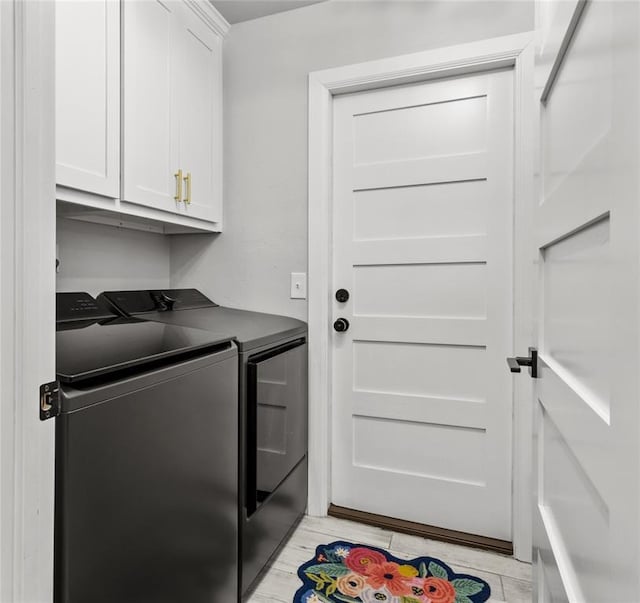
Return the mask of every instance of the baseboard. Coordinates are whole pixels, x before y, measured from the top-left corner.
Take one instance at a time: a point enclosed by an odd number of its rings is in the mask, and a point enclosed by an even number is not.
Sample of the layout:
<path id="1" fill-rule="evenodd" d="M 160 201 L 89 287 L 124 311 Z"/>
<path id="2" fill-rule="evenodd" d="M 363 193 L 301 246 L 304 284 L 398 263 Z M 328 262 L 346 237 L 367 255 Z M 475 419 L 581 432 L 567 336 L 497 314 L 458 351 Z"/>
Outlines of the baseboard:
<path id="1" fill-rule="evenodd" d="M 507 555 L 513 555 L 513 544 L 508 541 L 456 531 L 418 523 L 341 507 L 331 504 L 328 510 L 328 515 L 334 517 L 358 522 L 394 531 L 455 544 L 487 550 Z"/>

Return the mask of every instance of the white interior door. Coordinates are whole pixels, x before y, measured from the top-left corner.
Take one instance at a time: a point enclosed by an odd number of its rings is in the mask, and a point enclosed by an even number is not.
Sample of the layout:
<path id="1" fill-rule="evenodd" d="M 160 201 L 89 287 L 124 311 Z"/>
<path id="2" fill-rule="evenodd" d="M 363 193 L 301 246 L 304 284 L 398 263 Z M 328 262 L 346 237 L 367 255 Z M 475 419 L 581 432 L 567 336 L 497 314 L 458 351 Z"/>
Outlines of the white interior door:
<path id="1" fill-rule="evenodd" d="M 544 90 L 541 108 L 541 174 L 536 224 L 536 244 L 539 260 L 539 329 L 540 375 L 535 388 L 535 457 L 534 554 L 537 601 L 636 602 L 640 600 L 638 555 L 639 535 L 639 347 L 639 190 L 640 74 L 638 70 L 640 9 L 638 3 L 595 1 L 578 4 L 574 16 L 564 3 L 537 7 L 543 45 L 537 61 L 538 82 Z"/>
<path id="2" fill-rule="evenodd" d="M 511 480 L 512 382 L 504 362 L 512 347 L 513 111 L 513 78 L 510 69 L 340 96 L 334 100 L 333 289 L 344 288 L 351 293 L 347 303 L 334 302 L 334 318 L 347 318 L 351 328 L 333 334 L 332 458 L 332 502 L 340 506 L 511 541 Z"/>

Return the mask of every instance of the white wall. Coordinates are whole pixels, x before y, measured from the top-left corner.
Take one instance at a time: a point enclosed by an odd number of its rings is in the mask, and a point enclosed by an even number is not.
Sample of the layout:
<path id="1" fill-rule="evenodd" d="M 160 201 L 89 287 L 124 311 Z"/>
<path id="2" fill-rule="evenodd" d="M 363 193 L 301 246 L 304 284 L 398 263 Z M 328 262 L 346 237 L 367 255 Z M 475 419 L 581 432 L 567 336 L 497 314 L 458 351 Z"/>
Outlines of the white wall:
<path id="1" fill-rule="evenodd" d="M 197 235 L 175 237 L 172 243 L 171 268 L 172 286 L 198 286 L 220 303 L 306 318 L 306 301 L 289 300 L 289 272 L 307 270 L 307 76 L 310 71 L 531 30 L 534 24 L 533 6 L 531 2 L 435 1 L 420 0 L 402 1 L 334 0 L 296 10 L 233 25 L 224 46 L 224 175 L 224 233 L 214 238 Z"/>
<path id="2" fill-rule="evenodd" d="M 104 290 L 143 288 L 163 288 L 169 286 L 170 252 L 170 239 L 164 235 L 124 229 L 68 219 L 57 218 L 57 238 L 58 252 L 61 263 L 56 284 L 57 291 L 85 291 L 95 295 Z"/>

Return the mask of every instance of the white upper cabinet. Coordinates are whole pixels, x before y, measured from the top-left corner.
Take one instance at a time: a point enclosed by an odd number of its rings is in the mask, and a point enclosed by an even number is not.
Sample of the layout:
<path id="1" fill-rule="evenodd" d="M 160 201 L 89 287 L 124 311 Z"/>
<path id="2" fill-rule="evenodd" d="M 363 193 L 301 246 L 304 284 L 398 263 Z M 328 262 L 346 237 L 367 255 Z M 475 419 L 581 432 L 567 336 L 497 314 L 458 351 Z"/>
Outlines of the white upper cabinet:
<path id="1" fill-rule="evenodd" d="M 119 128 L 120 92 L 120 4 L 111 0 L 67 0 L 56 3 L 55 15 L 56 21 L 56 173 L 58 185 L 110 198 L 119 198 L 120 133 Z"/>
<path id="2" fill-rule="evenodd" d="M 221 151 L 222 139 L 221 116 L 221 38 L 185 2 L 146 1 L 124 3 L 124 83 L 123 193 L 122 200 L 211 222 L 221 222 Z"/>
<path id="3" fill-rule="evenodd" d="M 174 63 L 177 84 L 174 95 L 180 167 L 183 171 L 183 178 L 187 178 L 183 192 L 184 203 L 179 204 L 179 209 L 186 214 L 212 221 L 221 220 L 222 179 L 221 166 L 222 135 L 221 86 L 222 60 L 221 39 L 211 31 L 189 11 L 185 9 L 183 18 L 176 29 Z"/>
<path id="4" fill-rule="evenodd" d="M 229 26 L 207 0 L 57 0 L 56 7 L 57 198 L 64 202 L 59 209 L 66 217 L 159 232 L 219 231 L 222 227 L 222 40 Z"/>

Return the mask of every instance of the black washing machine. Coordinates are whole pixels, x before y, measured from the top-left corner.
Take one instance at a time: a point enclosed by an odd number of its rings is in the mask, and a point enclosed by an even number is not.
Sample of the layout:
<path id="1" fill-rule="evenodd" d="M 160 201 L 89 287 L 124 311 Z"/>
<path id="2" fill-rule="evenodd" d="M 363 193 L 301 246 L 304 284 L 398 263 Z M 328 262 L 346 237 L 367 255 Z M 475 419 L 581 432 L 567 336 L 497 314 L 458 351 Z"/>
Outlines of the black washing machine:
<path id="1" fill-rule="evenodd" d="M 307 361 L 307 324 L 297 319 L 218 306 L 196 289 L 169 289 L 165 290 L 111 291 L 102 293 L 99 298 L 122 314 L 168 324 L 203 329 L 218 337 L 232 337 L 238 347 L 239 357 L 238 381 L 240 438 L 239 458 L 240 492 L 239 519 L 240 532 L 239 543 L 239 588 L 242 596 L 248 595 L 271 558 L 277 553 L 305 512 L 307 501 L 307 424 L 308 420 Z"/>
<path id="2" fill-rule="evenodd" d="M 226 603 L 237 600 L 238 463 L 237 350 L 231 339 L 198 329 L 117 317 L 86 293 L 58 293 L 57 298 L 57 372 L 60 385 L 59 414 L 56 418 L 55 544 L 54 597 L 55 603 Z"/>

